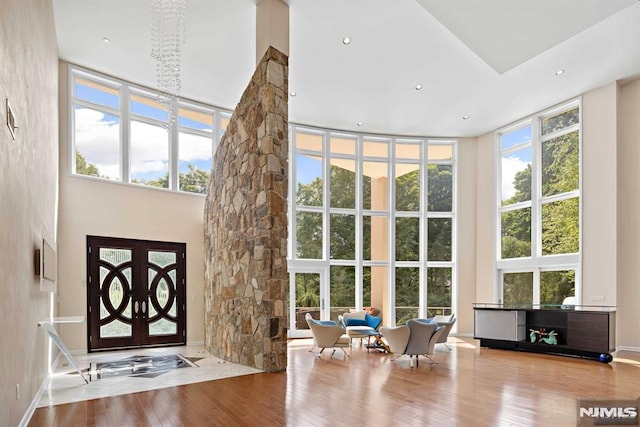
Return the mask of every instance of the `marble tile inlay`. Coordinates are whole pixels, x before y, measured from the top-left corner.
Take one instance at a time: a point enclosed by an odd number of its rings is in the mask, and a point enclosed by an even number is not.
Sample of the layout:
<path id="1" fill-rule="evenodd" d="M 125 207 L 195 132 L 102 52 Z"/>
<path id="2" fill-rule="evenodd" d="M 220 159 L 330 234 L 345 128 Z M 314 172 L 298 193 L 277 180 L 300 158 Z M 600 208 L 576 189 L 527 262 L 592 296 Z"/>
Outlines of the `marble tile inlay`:
<path id="1" fill-rule="evenodd" d="M 151 390 L 250 374 L 261 373 L 261 370 L 225 361 L 213 356 L 205 350 L 203 346 L 183 346 L 181 347 L 170 347 L 74 355 L 75 360 L 83 371 L 87 371 L 101 363 L 108 363 L 128 358 L 134 356 L 151 356 L 159 358 L 165 358 L 172 355 L 181 355 L 192 364 L 195 360 L 198 367 L 190 369 L 176 369 L 170 370 L 158 376 L 121 376 L 97 380 L 94 376 L 90 384 L 85 384 L 79 374 L 70 366 L 65 358 L 58 359 L 60 366 L 56 367 L 46 388 L 43 393 L 37 406 L 41 407 Z"/>

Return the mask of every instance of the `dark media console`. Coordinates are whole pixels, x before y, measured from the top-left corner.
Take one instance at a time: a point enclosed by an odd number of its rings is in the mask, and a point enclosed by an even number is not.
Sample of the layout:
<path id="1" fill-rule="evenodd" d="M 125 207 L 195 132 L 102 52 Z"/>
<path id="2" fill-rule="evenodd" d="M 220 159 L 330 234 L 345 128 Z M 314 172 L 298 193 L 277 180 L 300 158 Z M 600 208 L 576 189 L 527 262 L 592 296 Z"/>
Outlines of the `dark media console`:
<path id="1" fill-rule="evenodd" d="M 610 352 L 615 350 L 615 307 L 591 306 L 531 305 L 524 307 L 513 307 L 496 304 L 474 304 L 474 338 L 479 340 L 482 347 L 525 351 L 587 358 L 609 363 L 612 359 Z"/>

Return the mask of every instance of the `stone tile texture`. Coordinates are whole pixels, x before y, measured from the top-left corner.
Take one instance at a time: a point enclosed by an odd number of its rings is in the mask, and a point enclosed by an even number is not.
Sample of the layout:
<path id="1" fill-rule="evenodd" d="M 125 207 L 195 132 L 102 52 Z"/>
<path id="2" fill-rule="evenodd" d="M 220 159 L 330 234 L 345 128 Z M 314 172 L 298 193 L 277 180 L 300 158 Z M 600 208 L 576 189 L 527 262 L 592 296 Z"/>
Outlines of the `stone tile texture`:
<path id="1" fill-rule="evenodd" d="M 283 371 L 287 364 L 287 261 L 288 117 L 288 57 L 271 46 L 264 55 L 234 112 L 215 154 L 205 207 L 204 219 L 205 247 L 205 347 L 211 354 L 222 359 L 271 372 Z"/>

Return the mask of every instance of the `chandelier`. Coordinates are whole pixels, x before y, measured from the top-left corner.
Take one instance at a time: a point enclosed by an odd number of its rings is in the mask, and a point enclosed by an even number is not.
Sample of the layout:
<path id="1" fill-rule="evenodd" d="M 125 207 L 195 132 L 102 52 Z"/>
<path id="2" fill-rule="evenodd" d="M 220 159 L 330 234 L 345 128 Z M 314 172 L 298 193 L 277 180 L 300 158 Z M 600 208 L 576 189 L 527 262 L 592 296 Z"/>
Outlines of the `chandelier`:
<path id="1" fill-rule="evenodd" d="M 159 96 L 157 101 L 169 112 L 172 97 L 177 97 L 181 91 L 181 50 L 186 38 L 185 21 L 186 0 L 151 0 L 151 14 L 152 18 L 151 39 L 151 55 L 156 61 L 157 86 L 159 90 L 171 96 L 171 97 Z"/>

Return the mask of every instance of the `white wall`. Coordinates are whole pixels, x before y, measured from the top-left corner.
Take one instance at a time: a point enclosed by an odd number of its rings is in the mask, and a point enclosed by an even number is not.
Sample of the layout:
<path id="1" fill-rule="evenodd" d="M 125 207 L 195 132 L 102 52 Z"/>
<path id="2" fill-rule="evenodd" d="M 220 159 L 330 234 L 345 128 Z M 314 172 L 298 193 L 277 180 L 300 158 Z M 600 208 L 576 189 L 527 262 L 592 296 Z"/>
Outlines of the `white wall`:
<path id="1" fill-rule="evenodd" d="M 477 164 L 476 187 L 477 194 L 476 223 L 477 234 L 476 239 L 476 302 L 484 303 L 491 302 L 497 302 L 495 291 L 496 275 L 495 264 L 496 222 L 495 218 L 496 210 L 495 189 L 496 172 L 497 165 L 496 161 L 495 140 L 493 132 L 477 137 Z"/>
<path id="2" fill-rule="evenodd" d="M 476 300 L 476 220 L 475 215 L 477 199 L 476 180 L 477 168 L 477 138 L 463 138 L 458 141 L 457 166 L 457 192 L 458 196 L 456 209 L 457 221 L 457 304 L 455 308 L 457 319 L 457 333 L 463 335 L 473 334 L 473 304 Z"/>
<path id="3" fill-rule="evenodd" d="M 584 94 L 582 100 L 582 272 L 583 289 L 581 303 L 591 305 L 617 305 L 617 346 L 640 349 L 640 337 L 637 332 L 640 325 L 640 263 L 639 232 L 638 221 L 640 214 L 640 93 L 640 78 L 619 88 L 615 82 Z M 495 173 L 496 167 L 494 135 L 490 133 L 478 138 L 477 151 L 476 270 L 476 298 L 478 302 L 497 302 L 495 294 Z"/>
<path id="4" fill-rule="evenodd" d="M 640 351 L 640 281 L 640 228 L 639 224 L 640 214 L 640 78 L 620 87 L 619 110 L 618 186 L 618 280 L 617 299 L 619 307 L 617 314 L 617 344 L 623 347 Z"/>
<path id="5" fill-rule="evenodd" d="M 0 426 L 15 426 L 20 422 L 48 371 L 48 341 L 37 322 L 49 315 L 51 294 L 41 291 L 34 269 L 34 249 L 40 247 L 43 237 L 54 238 L 56 218 L 58 152 L 57 143 L 58 124 L 57 117 L 57 48 L 51 0 L 0 0 L 0 160 L 0 292 L 0 351 Z M 5 121 L 5 99 L 9 100 L 16 117 L 16 140 L 13 140 Z M 17 400 L 16 384 L 20 384 L 20 396 Z"/>
<path id="6" fill-rule="evenodd" d="M 60 62 L 60 194 L 59 223 L 59 310 L 61 316 L 86 315 L 87 290 L 86 285 L 86 235 L 162 241 L 185 242 L 187 247 L 187 343 L 204 342 L 204 312 L 203 301 L 204 287 L 203 228 L 204 196 L 179 193 L 108 182 L 98 179 L 70 175 L 69 157 L 68 92 L 68 67 L 66 63 Z M 87 323 L 80 325 L 63 325 L 60 332 L 63 339 L 71 350 L 87 351 Z"/>
<path id="7" fill-rule="evenodd" d="M 588 305 L 616 305 L 617 261 L 617 205 L 616 201 L 617 189 L 617 84 L 613 82 L 583 95 L 582 102 L 582 303 Z"/>

